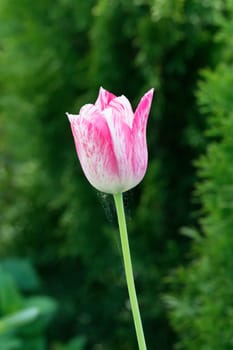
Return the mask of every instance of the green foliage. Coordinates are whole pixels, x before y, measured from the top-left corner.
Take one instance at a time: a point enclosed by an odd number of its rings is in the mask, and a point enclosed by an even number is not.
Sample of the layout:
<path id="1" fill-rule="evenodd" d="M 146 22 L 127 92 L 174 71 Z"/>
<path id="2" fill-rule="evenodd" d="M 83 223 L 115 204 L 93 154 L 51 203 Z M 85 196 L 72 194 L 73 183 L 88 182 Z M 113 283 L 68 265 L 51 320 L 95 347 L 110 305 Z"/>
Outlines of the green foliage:
<path id="1" fill-rule="evenodd" d="M 48 347 L 45 335 L 45 331 L 53 316 L 56 308 L 56 304 L 51 298 L 43 296 L 35 296 L 30 294 L 39 288 L 39 279 L 35 271 L 32 266 L 28 261 L 20 259 L 9 259 L 0 261 L 0 347 L 5 350 L 44 350 Z M 21 279 L 22 276 L 28 280 L 23 283 Z M 27 290 L 27 298 L 22 294 Z"/>
<path id="2" fill-rule="evenodd" d="M 209 141 L 206 154 L 201 156 L 198 162 L 199 181 L 195 189 L 202 205 L 202 215 L 200 222 L 202 236 L 193 242 L 192 261 L 189 266 L 180 268 L 172 279 L 173 287 L 177 293 L 167 299 L 172 309 L 171 315 L 174 326 L 180 334 L 180 339 L 177 348 L 193 350 L 198 349 L 208 350 L 231 349 L 233 338 L 233 303 L 232 299 L 233 291 L 232 273 L 233 269 L 232 257 L 233 253 L 233 209 L 232 205 L 233 201 L 233 101 L 232 85 L 233 81 L 232 50 L 231 51 L 231 60 L 229 55 L 232 44 L 227 35 L 229 29 L 233 30 L 233 3 L 228 1 L 228 22 L 223 22 L 217 40 L 221 40 L 222 48 L 219 54 L 221 59 L 228 58 L 218 65 L 214 71 L 206 70 L 203 74 L 199 88 L 198 97 L 202 113 L 208 116 L 208 122 L 207 137 Z"/>

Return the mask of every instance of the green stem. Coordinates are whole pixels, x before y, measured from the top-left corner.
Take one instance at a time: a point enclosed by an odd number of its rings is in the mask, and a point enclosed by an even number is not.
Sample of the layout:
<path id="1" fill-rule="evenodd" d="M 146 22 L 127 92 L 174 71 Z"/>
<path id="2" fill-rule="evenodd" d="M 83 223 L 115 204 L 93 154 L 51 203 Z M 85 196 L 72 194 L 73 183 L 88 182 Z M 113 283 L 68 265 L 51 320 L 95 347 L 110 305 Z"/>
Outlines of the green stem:
<path id="1" fill-rule="evenodd" d="M 147 350 L 146 346 L 143 329 L 140 314 L 134 281 L 132 265 L 131 260 L 130 251 L 128 239 L 126 222 L 125 217 L 122 192 L 114 195 L 114 199 L 117 213 L 119 227 L 123 257 L 128 290 L 132 311 L 137 338 L 139 350 Z"/>

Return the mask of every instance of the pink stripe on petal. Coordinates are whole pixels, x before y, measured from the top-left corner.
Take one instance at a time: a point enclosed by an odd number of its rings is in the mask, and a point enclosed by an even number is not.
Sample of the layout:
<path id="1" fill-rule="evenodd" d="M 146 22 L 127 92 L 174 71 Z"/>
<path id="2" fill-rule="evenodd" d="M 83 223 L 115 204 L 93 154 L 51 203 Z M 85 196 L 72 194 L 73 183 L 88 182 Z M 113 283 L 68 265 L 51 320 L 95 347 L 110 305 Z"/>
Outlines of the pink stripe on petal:
<path id="1" fill-rule="evenodd" d="M 94 117 L 91 121 L 81 118 L 72 127 L 72 131 L 74 136 L 77 153 L 83 170 L 87 178 L 92 185 L 101 191 L 112 193 L 119 185 L 118 167 L 112 144 L 111 137 L 107 124 L 104 118 L 100 117 Z"/>
<path id="2" fill-rule="evenodd" d="M 95 105 L 98 109 L 102 111 L 103 110 L 108 106 L 112 99 L 114 99 L 116 96 L 110 92 L 101 87 L 100 86 L 99 94 L 97 99 L 95 103 Z"/>

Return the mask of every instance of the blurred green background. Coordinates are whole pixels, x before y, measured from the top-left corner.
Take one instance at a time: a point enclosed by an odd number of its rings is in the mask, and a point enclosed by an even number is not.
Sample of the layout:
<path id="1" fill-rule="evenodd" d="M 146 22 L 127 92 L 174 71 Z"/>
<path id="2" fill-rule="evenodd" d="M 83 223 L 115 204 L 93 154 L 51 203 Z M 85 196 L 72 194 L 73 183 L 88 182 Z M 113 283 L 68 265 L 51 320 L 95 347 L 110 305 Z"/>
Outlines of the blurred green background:
<path id="1" fill-rule="evenodd" d="M 135 189 L 124 195 L 136 283 L 148 349 L 227 350 L 233 349 L 233 0 L 227 0 L 17 0 L 0 0 L 0 350 L 133 350 L 137 348 L 135 334 L 129 306 L 115 215 L 111 198 L 94 190 L 85 179 L 76 156 L 69 124 L 64 112 L 77 113 L 83 104 L 95 101 L 100 85 L 120 96 L 126 94 L 135 108 L 141 96 L 153 86 L 156 90 L 148 125 L 149 167 L 143 182 Z"/>

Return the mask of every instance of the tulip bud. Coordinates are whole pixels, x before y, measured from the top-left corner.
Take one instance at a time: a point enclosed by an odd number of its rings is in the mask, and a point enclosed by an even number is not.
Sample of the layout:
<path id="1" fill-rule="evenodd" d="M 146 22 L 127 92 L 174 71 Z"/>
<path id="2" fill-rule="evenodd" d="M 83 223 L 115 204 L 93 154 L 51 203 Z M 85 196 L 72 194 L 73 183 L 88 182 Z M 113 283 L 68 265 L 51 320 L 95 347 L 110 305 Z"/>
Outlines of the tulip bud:
<path id="1" fill-rule="evenodd" d="M 146 138 L 146 129 L 147 121 L 153 96 L 153 89 L 147 92 L 142 98 L 134 114 L 130 103 L 124 95 L 118 97 L 104 89 L 100 88 L 99 95 L 95 104 L 86 104 L 81 109 L 79 115 L 72 115 L 67 113 L 71 126 L 77 153 L 80 163 L 85 174 L 90 183 L 97 189 L 103 192 L 113 194 L 124 192 L 136 186 L 143 178 L 146 172 L 148 157 Z"/>

